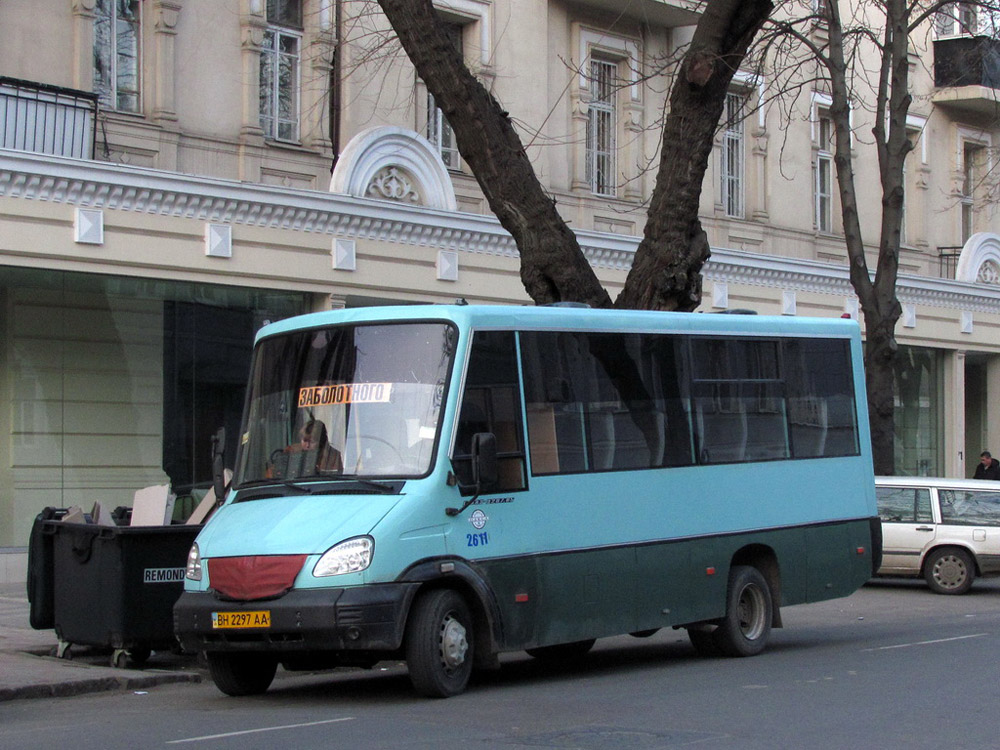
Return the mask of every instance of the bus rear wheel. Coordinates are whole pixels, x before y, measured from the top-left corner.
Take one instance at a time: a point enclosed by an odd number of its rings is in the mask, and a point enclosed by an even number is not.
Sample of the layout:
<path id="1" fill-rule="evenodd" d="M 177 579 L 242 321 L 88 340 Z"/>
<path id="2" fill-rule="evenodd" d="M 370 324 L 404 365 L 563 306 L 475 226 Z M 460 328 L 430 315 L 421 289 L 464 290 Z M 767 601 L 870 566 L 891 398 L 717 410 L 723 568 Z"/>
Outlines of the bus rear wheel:
<path id="1" fill-rule="evenodd" d="M 447 589 L 429 591 L 417 600 L 412 609 L 405 636 L 405 654 L 411 682 L 419 693 L 428 697 L 449 697 L 463 692 L 469 680 L 473 664 L 473 633 L 471 613 L 465 601 L 457 592 Z"/>
<path id="2" fill-rule="evenodd" d="M 729 577 L 726 614 L 712 635 L 720 651 L 726 656 L 741 657 L 756 655 L 763 651 L 768 642 L 772 623 L 772 598 L 768 583 L 760 571 L 752 566 L 733 566 Z"/>

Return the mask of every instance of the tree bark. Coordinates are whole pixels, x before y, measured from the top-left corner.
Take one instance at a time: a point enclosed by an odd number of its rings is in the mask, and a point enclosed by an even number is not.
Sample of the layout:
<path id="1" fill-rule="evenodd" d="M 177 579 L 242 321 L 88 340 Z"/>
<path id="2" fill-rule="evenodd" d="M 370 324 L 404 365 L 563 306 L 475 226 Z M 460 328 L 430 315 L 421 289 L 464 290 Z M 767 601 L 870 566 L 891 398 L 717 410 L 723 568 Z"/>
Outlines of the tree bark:
<path id="1" fill-rule="evenodd" d="M 905 158 L 911 147 L 905 131 L 905 123 L 910 101 L 908 90 L 908 13 L 906 0 L 889 0 L 885 3 L 886 23 L 882 43 L 877 104 L 873 133 L 878 149 L 882 195 L 882 215 L 876 272 L 873 280 L 868 265 L 862 236 L 854 173 L 850 125 L 851 96 L 848 84 L 843 29 L 837 3 L 829 4 L 829 58 L 827 65 L 830 76 L 832 105 L 830 114 L 835 128 L 835 163 L 852 287 L 858 296 L 865 325 L 865 359 L 867 394 L 874 469 L 876 474 L 889 475 L 896 473 L 894 442 L 895 433 L 894 382 L 897 349 L 895 328 L 902 311 L 896 295 L 903 199 L 903 171 Z"/>
<path id="2" fill-rule="evenodd" d="M 730 85 L 754 37 L 774 8 L 770 0 L 714 0 L 707 3 L 671 91 L 670 108 L 663 130 L 659 167 L 644 232 L 624 288 L 616 301 L 616 307 L 691 311 L 701 300 L 701 268 L 710 256 L 709 242 L 698 217 L 701 192 L 716 133 Z"/>
<path id="3" fill-rule="evenodd" d="M 502 225 L 514 238 L 521 257 L 521 278 L 528 295 L 538 304 L 577 300 L 593 307 L 611 307 L 611 300 L 584 256 L 575 235 L 556 210 L 554 200 L 543 189 L 507 113 L 466 67 L 458 51 L 446 35 L 429 0 L 379 0 L 379 4 L 390 22 L 406 53 L 453 129 L 460 152 L 472 170 L 492 210 Z"/>

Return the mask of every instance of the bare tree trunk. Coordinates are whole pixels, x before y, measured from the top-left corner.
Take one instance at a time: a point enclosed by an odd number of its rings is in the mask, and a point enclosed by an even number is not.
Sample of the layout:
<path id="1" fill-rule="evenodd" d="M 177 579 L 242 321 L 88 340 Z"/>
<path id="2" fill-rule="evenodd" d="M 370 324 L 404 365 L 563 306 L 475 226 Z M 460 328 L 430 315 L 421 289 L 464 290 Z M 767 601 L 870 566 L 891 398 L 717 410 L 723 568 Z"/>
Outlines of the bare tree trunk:
<path id="1" fill-rule="evenodd" d="M 498 220 L 513 236 L 521 254 L 521 277 L 528 295 L 537 303 L 571 300 L 609 308 L 611 301 L 582 254 L 575 236 L 555 210 L 554 201 L 545 193 L 506 112 L 470 73 L 437 19 L 430 0 L 378 0 L 403 47 L 454 130 L 460 153 L 470 166 Z M 753 38 L 774 7 L 769 0 L 708 0 L 672 91 L 670 112 L 664 129 L 660 165 L 644 236 L 623 290 L 615 304 L 619 307 L 691 310 L 700 302 L 700 269 L 709 255 L 709 245 L 697 217 L 701 189 L 728 87 Z"/>
<path id="2" fill-rule="evenodd" d="M 858 295 L 865 324 L 865 367 L 874 468 L 877 474 L 895 474 L 894 445 L 894 366 L 898 348 L 894 331 L 902 310 L 896 295 L 903 198 L 903 170 L 905 158 L 911 147 L 904 128 L 910 101 L 908 90 L 908 40 L 906 0 L 888 0 L 885 4 L 886 21 L 873 132 L 878 148 L 882 194 L 882 216 L 877 266 L 874 281 L 869 271 L 861 231 L 851 151 L 850 100 L 844 51 L 844 37 L 837 3 L 829 4 L 830 55 L 828 68 L 830 73 L 832 101 L 831 114 L 835 130 L 835 162 L 852 286 Z M 888 113 L 889 133 L 885 128 Z"/>
<path id="3" fill-rule="evenodd" d="M 470 166 L 492 210 L 502 225 L 514 238 L 521 256 L 521 277 L 527 293 L 538 304 L 570 300 L 588 303 L 593 307 L 611 307 L 611 301 L 582 252 L 575 235 L 556 211 L 555 202 L 543 189 L 507 113 L 469 71 L 438 20 L 430 0 L 379 0 L 379 4 L 392 25 L 406 53 L 447 118 L 455 134 L 460 153 Z"/>
<path id="4" fill-rule="evenodd" d="M 714 0 L 706 5 L 689 49 L 682 60 L 680 72 L 671 89 L 670 108 L 663 130 L 660 163 L 644 233 L 624 288 L 616 301 L 617 307 L 692 311 L 701 301 L 701 269 L 710 254 L 709 244 L 698 217 L 700 195 L 719 122 L 731 82 L 756 34 L 773 9 L 770 0 Z"/>

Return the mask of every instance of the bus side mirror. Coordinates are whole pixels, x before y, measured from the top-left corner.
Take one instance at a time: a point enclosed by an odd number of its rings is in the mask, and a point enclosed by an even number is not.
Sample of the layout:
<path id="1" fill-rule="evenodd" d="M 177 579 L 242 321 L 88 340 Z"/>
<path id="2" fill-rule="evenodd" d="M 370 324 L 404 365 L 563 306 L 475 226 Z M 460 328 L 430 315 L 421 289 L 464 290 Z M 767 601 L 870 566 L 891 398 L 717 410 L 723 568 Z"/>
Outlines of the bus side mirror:
<path id="1" fill-rule="evenodd" d="M 474 434 L 472 441 L 472 478 L 478 492 L 487 491 L 496 486 L 499 480 L 499 475 L 496 442 L 496 438 L 493 433 L 483 432 Z"/>
<path id="2" fill-rule="evenodd" d="M 217 503 L 221 504 L 225 496 L 226 486 L 224 463 L 224 458 L 226 439 L 225 428 L 222 426 L 212 438 L 212 465 L 213 487 Z"/>

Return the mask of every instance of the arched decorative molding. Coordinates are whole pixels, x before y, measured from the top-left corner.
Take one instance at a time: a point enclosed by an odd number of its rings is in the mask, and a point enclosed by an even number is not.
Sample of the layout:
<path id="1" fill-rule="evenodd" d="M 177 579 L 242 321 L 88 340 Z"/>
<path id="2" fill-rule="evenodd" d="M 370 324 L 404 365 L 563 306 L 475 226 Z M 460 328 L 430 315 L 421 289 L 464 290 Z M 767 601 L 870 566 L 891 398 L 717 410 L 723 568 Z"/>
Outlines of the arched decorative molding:
<path id="1" fill-rule="evenodd" d="M 973 234 L 965 244 L 960 254 L 956 270 L 956 281 L 975 282 L 996 285 L 1000 285 L 1000 235 L 988 232 Z"/>
<path id="2" fill-rule="evenodd" d="M 390 200 L 403 200 L 428 207 L 457 211 L 457 202 L 453 186 L 445 165 L 431 143 L 414 131 L 390 126 L 379 126 L 362 131 L 352 138 L 342 153 L 334 170 L 329 191 L 364 198 L 380 198 Z M 385 190 L 391 184 L 393 189 Z"/>

